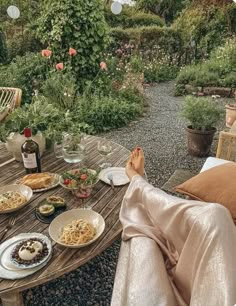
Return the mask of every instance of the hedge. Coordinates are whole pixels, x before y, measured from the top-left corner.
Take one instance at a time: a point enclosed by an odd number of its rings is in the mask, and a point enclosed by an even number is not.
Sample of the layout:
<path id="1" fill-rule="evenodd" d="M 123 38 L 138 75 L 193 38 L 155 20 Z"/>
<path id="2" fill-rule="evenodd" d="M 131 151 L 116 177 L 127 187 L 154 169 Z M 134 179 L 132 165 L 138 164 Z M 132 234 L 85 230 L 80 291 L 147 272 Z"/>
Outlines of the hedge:
<path id="1" fill-rule="evenodd" d="M 163 19 L 157 15 L 140 11 L 137 11 L 133 8 L 124 6 L 121 14 L 117 15 L 114 15 L 111 11 L 110 7 L 106 5 L 105 10 L 105 18 L 110 27 L 117 27 L 126 28 L 133 27 L 150 26 L 154 25 L 159 26 L 164 26 L 165 24 L 164 20 Z"/>
<path id="2" fill-rule="evenodd" d="M 179 32 L 169 27 L 151 26 L 147 27 L 131 28 L 126 29 L 118 28 L 113 28 L 110 33 L 112 38 L 112 46 L 117 46 L 128 43 L 134 43 L 139 49 L 144 51 L 149 50 L 155 46 L 159 46 L 160 48 L 165 50 L 165 52 L 170 54 L 174 54 L 179 52 L 181 56 L 182 48 L 182 43 L 181 36 Z"/>

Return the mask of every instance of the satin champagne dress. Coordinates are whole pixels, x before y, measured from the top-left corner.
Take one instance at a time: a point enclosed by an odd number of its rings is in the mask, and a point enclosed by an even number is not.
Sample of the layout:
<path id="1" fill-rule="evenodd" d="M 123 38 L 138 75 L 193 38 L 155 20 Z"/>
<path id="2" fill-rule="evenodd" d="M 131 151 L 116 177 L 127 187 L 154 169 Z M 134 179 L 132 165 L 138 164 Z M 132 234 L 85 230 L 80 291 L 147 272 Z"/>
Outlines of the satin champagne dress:
<path id="1" fill-rule="evenodd" d="M 123 201 L 120 213 L 120 219 L 123 226 L 122 243 L 117 268 L 111 304 L 113 306 L 184 306 L 188 305 L 199 306 L 234 306 L 236 302 L 236 230 L 230 214 L 227 209 L 218 204 L 187 200 L 172 196 L 152 186 L 141 177 L 137 175 L 132 180 Z"/>

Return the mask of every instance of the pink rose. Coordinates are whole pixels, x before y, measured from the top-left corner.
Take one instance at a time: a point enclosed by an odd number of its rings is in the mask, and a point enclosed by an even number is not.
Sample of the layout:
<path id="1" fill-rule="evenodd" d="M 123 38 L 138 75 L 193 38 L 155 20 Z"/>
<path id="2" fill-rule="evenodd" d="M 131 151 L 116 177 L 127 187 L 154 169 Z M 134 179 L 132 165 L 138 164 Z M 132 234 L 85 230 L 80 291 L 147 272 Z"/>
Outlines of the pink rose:
<path id="1" fill-rule="evenodd" d="M 64 64 L 63 63 L 60 63 L 56 64 L 56 69 L 59 70 L 63 70 L 64 66 Z"/>
<path id="2" fill-rule="evenodd" d="M 44 49 L 44 51 L 43 49 L 41 53 L 43 57 L 47 57 L 48 58 L 52 55 L 52 51 L 47 49 Z"/>
<path id="3" fill-rule="evenodd" d="M 101 62 L 100 65 L 100 69 L 103 70 L 107 70 L 107 66 L 105 62 Z"/>
<path id="4" fill-rule="evenodd" d="M 75 49 L 71 48 L 69 48 L 69 54 L 70 56 L 74 56 L 78 53 L 77 52 Z"/>

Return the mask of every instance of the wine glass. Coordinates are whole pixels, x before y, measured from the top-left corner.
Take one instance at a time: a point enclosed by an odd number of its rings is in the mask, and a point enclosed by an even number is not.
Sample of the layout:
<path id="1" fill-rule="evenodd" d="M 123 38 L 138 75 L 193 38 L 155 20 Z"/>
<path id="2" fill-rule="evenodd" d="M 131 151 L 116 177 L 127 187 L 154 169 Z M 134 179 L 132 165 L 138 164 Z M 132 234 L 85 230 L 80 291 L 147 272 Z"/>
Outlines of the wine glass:
<path id="1" fill-rule="evenodd" d="M 111 142 L 105 139 L 102 139 L 98 141 L 97 145 L 97 149 L 100 154 L 104 157 L 103 163 L 99 165 L 101 169 L 102 168 L 106 168 L 111 167 L 112 164 L 108 162 L 107 158 L 108 156 L 112 151 L 112 147 Z"/>

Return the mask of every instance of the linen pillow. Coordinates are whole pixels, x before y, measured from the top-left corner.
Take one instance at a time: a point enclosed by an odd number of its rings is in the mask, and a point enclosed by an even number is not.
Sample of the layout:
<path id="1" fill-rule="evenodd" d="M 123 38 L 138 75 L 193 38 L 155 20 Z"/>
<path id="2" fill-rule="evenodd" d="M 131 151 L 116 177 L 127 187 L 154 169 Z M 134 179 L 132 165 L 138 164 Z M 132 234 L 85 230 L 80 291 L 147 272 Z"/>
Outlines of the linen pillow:
<path id="1" fill-rule="evenodd" d="M 230 162 L 225 164 L 214 167 L 199 174 L 188 180 L 180 185 L 175 187 L 175 191 L 189 196 L 193 199 L 206 202 L 210 202 L 222 204 L 224 206 L 230 211 L 234 219 L 236 219 L 236 163 Z"/>

